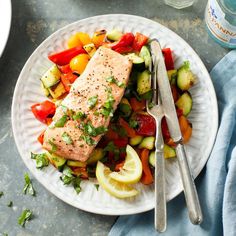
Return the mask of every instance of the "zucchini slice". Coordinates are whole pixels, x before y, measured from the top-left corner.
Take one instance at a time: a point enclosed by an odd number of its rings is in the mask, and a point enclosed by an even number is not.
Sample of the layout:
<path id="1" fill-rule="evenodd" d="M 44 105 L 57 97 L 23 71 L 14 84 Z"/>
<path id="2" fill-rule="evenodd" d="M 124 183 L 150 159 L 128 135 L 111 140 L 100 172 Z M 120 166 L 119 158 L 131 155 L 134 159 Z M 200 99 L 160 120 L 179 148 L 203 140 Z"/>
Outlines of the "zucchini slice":
<path id="1" fill-rule="evenodd" d="M 47 157 L 52 165 L 54 165 L 57 169 L 61 170 L 65 163 L 66 163 L 66 159 L 55 154 L 54 153 L 46 152 Z"/>
<path id="2" fill-rule="evenodd" d="M 172 158 L 176 157 L 176 152 L 174 148 L 168 145 L 164 144 L 164 149 L 163 150 L 164 154 L 164 158 Z"/>
<path id="3" fill-rule="evenodd" d="M 155 151 L 152 151 L 149 156 L 149 164 L 151 164 L 154 168 L 155 166 Z"/>
<path id="4" fill-rule="evenodd" d="M 77 167 L 86 167 L 87 163 L 85 162 L 78 161 L 68 160 L 67 163 L 68 166 Z"/>
<path id="5" fill-rule="evenodd" d="M 45 88 L 49 88 L 53 86 L 59 82 L 60 80 L 61 73 L 57 66 L 55 64 L 47 71 L 46 72 L 41 78 L 41 80 Z"/>
<path id="6" fill-rule="evenodd" d="M 170 84 L 173 85 L 177 84 L 176 83 L 177 75 L 177 70 L 168 70 L 167 72 Z"/>
<path id="7" fill-rule="evenodd" d="M 151 87 L 150 72 L 147 70 L 143 71 L 142 73 L 138 73 L 137 82 L 137 91 L 139 95 L 142 95 L 150 91 L 151 89 Z"/>
<path id="8" fill-rule="evenodd" d="M 133 65 L 134 69 L 138 70 L 136 71 L 141 71 L 145 70 L 145 62 L 143 58 L 139 56 L 134 53 L 131 53 L 125 56 L 133 62 Z"/>
<path id="9" fill-rule="evenodd" d="M 40 85 L 41 85 L 42 92 L 43 90 L 44 95 L 48 97 L 50 94 L 48 89 L 44 87 L 44 83 L 43 85 L 42 80 Z"/>
<path id="10" fill-rule="evenodd" d="M 176 102 L 176 106 L 180 109 L 182 109 L 184 117 L 185 116 L 187 116 L 190 112 L 192 109 L 192 98 L 190 93 L 189 92 L 185 92 L 185 94 L 184 92 Z"/>
<path id="11" fill-rule="evenodd" d="M 107 32 L 106 36 L 108 40 L 114 41 L 118 41 L 122 36 L 123 35 L 122 32 L 116 29 L 114 29 L 112 30 Z"/>
<path id="12" fill-rule="evenodd" d="M 138 135 L 134 137 L 129 139 L 129 143 L 131 146 L 135 146 L 141 143 L 143 139 L 143 136 L 140 136 Z"/>
<path id="13" fill-rule="evenodd" d="M 105 153 L 102 148 L 96 148 L 91 154 L 88 160 L 87 159 L 87 164 L 90 165 L 96 164 L 97 162 L 98 161 L 102 159 L 105 155 Z"/>
<path id="14" fill-rule="evenodd" d="M 88 44 L 87 44 L 83 46 L 83 47 L 90 57 L 92 57 L 95 53 L 96 52 L 96 48 L 94 44 L 92 43 Z"/>
<path id="15" fill-rule="evenodd" d="M 143 46 L 140 51 L 139 56 L 144 59 L 146 69 L 147 68 L 149 68 L 149 65 L 150 67 L 152 61 L 150 52 L 147 46 Z"/>
<path id="16" fill-rule="evenodd" d="M 145 149 L 152 150 L 154 147 L 155 141 L 155 137 L 151 136 L 149 137 L 145 137 L 139 145 L 138 148 L 142 149 L 143 148 L 147 148 Z"/>
<path id="17" fill-rule="evenodd" d="M 63 95 L 65 92 L 66 94 L 66 91 L 63 84 L 62 83 L 61 81 L 60 83 L 55 86 L 56 87 L 49 88 L 49 92 L 52 97 L 52 98 L 56 99 Z"/>
<path id="18" fill-rule="evenodd" d="M 182 91 L 186 91 L 187 90 L 191 87 L 192 87 L 195 82 L 195 77 L 191 71 L 190 68 L 189 62 L 185 62 L 184 65 L 179 68 L 177 74 L 177 85 Z"/>

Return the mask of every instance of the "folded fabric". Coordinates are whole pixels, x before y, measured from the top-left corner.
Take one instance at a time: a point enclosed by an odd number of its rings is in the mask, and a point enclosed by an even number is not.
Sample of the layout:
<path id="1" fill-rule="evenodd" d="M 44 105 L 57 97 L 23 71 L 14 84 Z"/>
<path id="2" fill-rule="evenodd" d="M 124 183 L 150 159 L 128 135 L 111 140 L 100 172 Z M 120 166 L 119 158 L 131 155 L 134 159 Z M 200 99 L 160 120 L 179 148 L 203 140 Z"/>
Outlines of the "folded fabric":
<path id="1" fill-rule="evenodd" d="M 209 159 L 204 169 L 196 180 L 196 183 L 203 212 L 204 220 L 200 226 L 192 225 L 189 220 L 183 193 L 167 204 L 168 219 L 167 232 L 160 234 L 164 236 L 174 236 L 183 235 L 200 236 L 204 235 L 211 236 L 223 235 L 230 236 L 236 236 L 236 65 L 236 49 L 226 55 L 213 69 L 210 74 L 214 85 L 217 97 L 219 109 L 219 128 L 213 149 Z M 155 231 L 153 224 L 153 210 L 148 212 L 131 216 L 120 216 L 108 235 L 113 236 L 126 235 L 130 236 L 161 235 Z"/>

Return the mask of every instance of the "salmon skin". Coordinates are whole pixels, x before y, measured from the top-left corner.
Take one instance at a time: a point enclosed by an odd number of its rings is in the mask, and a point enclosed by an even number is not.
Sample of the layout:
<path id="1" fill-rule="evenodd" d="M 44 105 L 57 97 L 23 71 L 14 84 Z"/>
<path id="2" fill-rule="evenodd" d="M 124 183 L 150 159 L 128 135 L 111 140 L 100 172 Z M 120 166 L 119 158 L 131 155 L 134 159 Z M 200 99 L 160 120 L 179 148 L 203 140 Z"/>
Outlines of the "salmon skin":
<path id="1" fill-rule="evenodd" d="M 110 49 L 101 46 L 96 52 L 89 62 L 85 70 L 72 85 L 69 93 L 57 108 L 52 123 L 47 129 L 44 136 L 43 148 L 67 159 L 76 160 L 84 162 L 87 160 L 109 125 L 110 119 L 113 113 L 116 109 L 124 94 L 125 88 L 128 82 L 130 73 L 132 68 L 132 62 L 126 57 Z"/>

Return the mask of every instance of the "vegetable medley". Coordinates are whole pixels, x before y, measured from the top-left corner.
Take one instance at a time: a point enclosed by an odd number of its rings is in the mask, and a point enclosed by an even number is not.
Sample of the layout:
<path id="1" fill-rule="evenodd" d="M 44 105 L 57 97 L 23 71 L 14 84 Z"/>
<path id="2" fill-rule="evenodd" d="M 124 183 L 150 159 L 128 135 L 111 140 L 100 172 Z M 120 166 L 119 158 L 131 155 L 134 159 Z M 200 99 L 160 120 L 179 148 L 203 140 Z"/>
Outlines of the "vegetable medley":
<path id="1" fill-rule="evenodd" d="M 56 147 L 52 141 L 51 145 L 53 150 L 38 154 L 31 153 L 31 158 L 36 160 L 36 167 L 40 169 L 49 165 L 49 163 L 53 164 L 58 170 L 62 172 L 61 179 L 65 185 L 73 185 L 77 193 L 81 192 L 80 181 L 95 177 L 103 188 L 114 196 L 121 198 L 130 197 L 136 195 L 137 191 L 133 188 L 132 184 L 139 182 L 146 185 L 152 184 L 155 165 L 154 145 L 156 128 L 155 121 L 146 111 L 146 100 L 151 99 L 152 93 L 149 67 L 151 63 L 151 57 L 149 49 L 149 43 L 150 39 L 146 36 L 138 32 L 134 35 L 132 32 L 124 33 L 115 29 L 108 32 L 105 30 L 96 31 L 91 37 L 87 33 L 81 32 L 76 33 L 69 38 L 67 42 L 68 49 L 48 55 L 48 59 L 54 63 L 41 78 L 41 88 L 45 95 L 48 99 L 39 103 L 32 105 L 31 109 L 36 119 L 43 123 L 50 125 L 56 110 L 65 96 L 69 93 L 71 86 L 76 79 L 78 79 L 85 69 L 90 59 L 100 46 L 109 48 L 127 57 L 133 62 L 133 66 L 128 85 L 126 86 L 124 95 L 114 114 L 110 110 L 108 115 L 112 116 L 109 126 L 101 131 L 87 123 L 87 128 L 96 135 L 105 133 L 89 158 L 86 162 L 67 160 L 55 154 Z M 163 53 L 174 100 L 184 143 L 188 142 L 192 133 L 192 126 L 187 117 L 192 108 L 192 98 L 188 91 L 195 82 L 194 76 L 190 70 L 189 62 L 185 62 L 180 68 L 175 69 L 171 48 L 164 48 Z M 175 158 L 176 154 L 175 149 L 175 144 L 170 136 L 165 118 L 162 119 L 162 131 L 165 144 L 164 147 L 164 158 Z M 63 127 L 67 120 L 67 116 L 63 117 L 54 124 L 57 127 Z M 119 83 L 112 76 L 106 79 L 108 83 L 114 83 L 121 88 L 124 84 Z M 79 113 L 75 113 L 72 118 L 84 120 L 87 114 Z M 88 100 L 89 106 L 93 107 L 96 102 L 96 97 L 92 97 Z M 43 145 L 44 131 L 38 136 L 38 141 Z M 63 140 L 67 143 L 71 142 L 70 136 L 63 134 Z M 99 185 L 94 185 L 97 189 Z"/>

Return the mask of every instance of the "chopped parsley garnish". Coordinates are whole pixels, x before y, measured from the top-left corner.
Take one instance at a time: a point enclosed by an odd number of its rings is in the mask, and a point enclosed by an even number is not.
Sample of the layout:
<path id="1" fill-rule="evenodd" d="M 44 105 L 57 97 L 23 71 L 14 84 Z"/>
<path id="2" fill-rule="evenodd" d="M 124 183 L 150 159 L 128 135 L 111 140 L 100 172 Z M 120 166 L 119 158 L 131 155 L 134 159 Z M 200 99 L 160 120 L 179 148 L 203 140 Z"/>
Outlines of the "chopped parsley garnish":
<path id="1" fill-rule="evenodd" d="M 129 122 L 129 126 L 132 128 L 137 128 L 138 126 L 138 122 L 136 120 L 130 119 Z"/>
<path id="2" fill-rule="evenodd" d="M 118 147 L 114 145 L 114 144 L 111 140 L 111 143 L 110 141 L 104 149 L 104 151 L 106 151 L 114 153 L 114 157 L 116 161 L 119 159 L 120 151 Z"/>
<path id="3" fill-rule="evenodd" d="M 54 144 L 52 140 L 48 140 L 48 141 L 51 146 L 51 152 L 53 152 L 57 151 L 57 147 L 55 143 Z"/>
<path id="4" fill-rule="evenodd" d="M 41 169 L 44 167 L 48 166 L 49 165 L 49 161 L 46 154 L 47 153 L 35 154 L 31 152 L 31 159 L 35 159 L 36 161 L 36 168 Z"/>
<path id="5" fill-rule="evenodd" d="M 104 104 L 101 110 L 101 114 L 105 116 L 106 118 L 113 115 L 113 107 L 115 100 L 111 92 L 111 89 L 109 88 L 107 88 L 107 99 Z"/>
<path id="6" fill-rule="evenodd" d="M 107 82 L 116 84 L 119 88 L 120 87 L 124 88 L 125 86 L 125 84 L 115 79 L 114 76 L 111 76 L 107 78 L 106 79 Z"/>
<path id="7" fill-rule="evenodd" d="M 94 184 L 95 187 L 98 192 L 99 186 L 99 184 Z"/>
<path id="8" fill-rule="evenodd" d="M 11 200 L 7 205 L 8 207 L 12 207 L 13 206 L 13 202 Z"/>
<path id="9" fill-rule="evenodd" d="M 26 172 L 24 176 L 25 182 L 25 183 L 23 191 L 24 194 L 28 194 L 27 193 L 33 196 L 35 196 L 35 192 L 36 193 L 31 182 L 31 181 L 29 176 Z"/>
<path id="10" fill-rule="evenodd" d="M 65 105 L 60 105 L 64 113 L 66 114 L 68 109 Z"/>
<path id="11" fill-rule="evenodd" d="M 0 198 L 4 195 L 3 191 L 0 191 Z"/>
<path id="12" fill-rule="evenodd" d="M 84 140 L 88 145 L 93 146 L 91 145 L 95 145 L 98 143 L 88 135 L 84 135 L 84 134 L 80 136 L 80 139 Z"/>
<path id="13" fill-rule="evenodd" d="M 105 127 L 104 126 L 94 127 L 90 121 L 86 122 L 88 123 L 82 124 L 82 128 L 85 134 L 88 134 L 89 136 L 96 137 L 96 136 L 104 133 L 107 132 L 108 129 Z"/>
<path id="14" fill-rule="evenodd" d="M 94 96 L 93 96 L 88 99 L 88 105 L 91 110 L 94 106 L 95 107 L 96 104 L 98 100 L 98 95 Z"/>
<path id="15" fill-rule="evenodd" d="M 67 144 L 72 144 L 73 142 L 73 141 L 69 135 L 68 133 L 64 132 L 61 137 L 62 137 L 62 140 Z"/>
<path id="16" fill-rule="evenodd" d="M 72 116 L 73 120 L 80 120 L 81 119 L 82 120 L 86 118 L 88 116 L 83 112 L 79 112 L 81 111 L 78 112 Z"/>
<path id="17" fill-rule="evenodd" d="M 127 132 L 126 132 L 125 128 L 119 125 L 112 124 L 111 127 L 111 129 L 117 133 L 120 137 L 126 137 L 127 136 Z"/>
<path id="18" fill-rule="evenodd" d="M 60 119 L 55 122 L 54 126 L 57 127 L 64 127 L 65 124 L 68 119 L 68 115 L 63 115 Z"/>
<path id="19" fill-rule="evenodd" d="M 100 112 L 99 111 L 95 111 L 93 114 L 96 116 L 99 116 Z"/>
<path id="20" fill-rule="evenodd" d="M 75 176 L 73 175 L 73 171 L 67 166 L 65 166 L 63 170 L 62 176 L 60 178 L 62 182 L 66 185 L 72 184 L 74 188 L 77 193 L 78 194 L 79 194 L 81 190 L 81 185 L 80 187 L 81 181 L 81 180 L 80 176 Z"/>
<path id="21" fill-rule="evenodd" d="M 31 210 L 27 209 L 25 209 L 22 213 L 18 219 L 18 224 L 22 226 L 23 227 L 24 227 L 26 222 L 28 222 L 31 218 L 32 220 L 33 212 Z"/>

